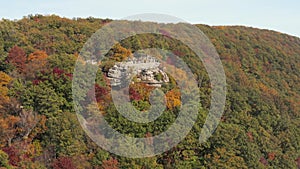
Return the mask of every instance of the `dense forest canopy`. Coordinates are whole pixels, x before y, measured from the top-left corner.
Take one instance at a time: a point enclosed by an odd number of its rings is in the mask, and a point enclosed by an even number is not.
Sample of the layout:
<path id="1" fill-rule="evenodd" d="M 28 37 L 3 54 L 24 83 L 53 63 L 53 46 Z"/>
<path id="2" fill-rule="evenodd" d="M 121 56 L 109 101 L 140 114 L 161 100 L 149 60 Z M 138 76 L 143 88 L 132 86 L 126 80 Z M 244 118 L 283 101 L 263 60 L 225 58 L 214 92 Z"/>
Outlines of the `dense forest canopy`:
<path id="1" fill-rule="evenodd" d="M 110 89 L 105 74 L 114 63 L 125 59 L 133 52 L 139 49 L 157 47 L 170 50 L 177 54 L 189 65 L 200 85 L 201 105 L 197 122 L 186 138 L 174 148 L 158 156 L 147 158 L 134 159 L 117 156 L 102 149 L 89 138 L 82 129 L 78 121 L 73 107 L 72 90 L 72 81 L 74 65 L 84 44 L 93 33 L 112 20 L 106 19 L 88 18 L 84 19 L 80 18 L 69 19 L 56 16 L 31 15 L 20 20 L 14 21 L 2 19 L 0 23 L 0 167 L 11 168 L 52 168 L 56 169 L 89 168 L 245 168 L 300 168 L 300 38 L 272 31 L 239 26 L 217 26 L 197 25 L 198 28 L 206 34 L 217 49 L 224 67 L 227 79 L 227 97 L 225 111 L 220 123 L 212 137 L 206 143 L 200 144 L 198 138 L 208 112 L 211 91 L 209 79 L 201 61 L 184 45 L 167 37 L 149 34 L 145 34 L 126 39 L 112 49 L 108 55 L 108 59 L 99 69 L 94 87 L 97 103 L 88 105 L 85 111 L 93 118 L 93 113 L 101 112 L 112 127 L 124 134 L 140 137 L 148 137 L 164 131 L 176 119 L 180 102 L 180 96 L 174 80 L 162 87 L 167 97 L 167 107 L 162 116 L 153 122 L 145 125 L 132 122 L 120 115 L 111 102 L 109 94 Z M 153 88 L 141 83 L 134 83 L 130 88 L 130 98 L 137 109 L 142 110 L 149 108 L 149 94 Z M 89 92 L 81 94 L 85 100 L 90 99 Z"/>

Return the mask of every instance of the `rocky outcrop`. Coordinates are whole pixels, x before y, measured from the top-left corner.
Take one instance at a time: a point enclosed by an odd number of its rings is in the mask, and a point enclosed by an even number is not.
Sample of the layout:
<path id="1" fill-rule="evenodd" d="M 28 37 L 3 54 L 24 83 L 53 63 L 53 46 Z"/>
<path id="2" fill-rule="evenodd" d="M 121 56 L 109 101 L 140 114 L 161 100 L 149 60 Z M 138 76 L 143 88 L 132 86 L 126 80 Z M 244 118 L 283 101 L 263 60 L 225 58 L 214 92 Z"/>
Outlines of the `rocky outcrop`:
<path id="1" fill-rule="evenodd" d="M 161 84 L 169 82 L 169 78 L 167 74 L 160 67 L 160 62 L 156 59 L 155 58 L 148 55 L 137 58 L 133 57 L 123 62 L 116 63 L 110 70 L 109 68 L 108 74 L 107 74 L 111 84 L 111 86 L 121 86 L 124 81 L 130 80 L 133 76 L 137 76 L 137 81 L 146 83 L 149 85 L 159 87 L 161 86 Z"/>

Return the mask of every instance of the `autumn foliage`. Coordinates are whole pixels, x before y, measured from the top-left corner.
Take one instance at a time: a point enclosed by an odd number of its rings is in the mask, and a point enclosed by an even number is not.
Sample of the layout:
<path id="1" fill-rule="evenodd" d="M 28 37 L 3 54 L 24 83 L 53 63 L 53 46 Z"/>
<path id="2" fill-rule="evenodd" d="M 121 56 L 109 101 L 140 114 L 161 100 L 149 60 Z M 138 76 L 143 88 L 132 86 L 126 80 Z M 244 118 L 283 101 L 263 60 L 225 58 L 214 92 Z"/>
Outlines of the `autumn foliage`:
<path id="1" fill-rule="evenodd" d="M 6 61 L 11 64 L 20 72 L 21 72 L 25 69 L 26 65 L 27 57 L 25 51 L 21 48 L 17 46 L 15 46 L 11 48 L 8 54 L 7 59 Z"/>
<path id="2" fill-rule="evenodd" d="M 76 167 L 73 163 L 72 159 L 68 157 L 61 157 L 57 159 L 52 163 L 52 165 L 53 169 L 76 169 Z"/>
<path id="3" fill-rule="evenodd" d="M 9 100 L 8 94 L 9 88 L 8 90 L 8 86 L 12 79 L 10 76 L 5 73 L 0 71 L 0 109 L 3 108 L 3 105 L 7 104 Z"/>
<path id="4" fill-rule="evenodd" d="M 181 100 L 180 96 L 181 98 L 180 91 L 177 89 L 172 89 L 171 91 L 167 92 L 166 96 L 167 102 L 167 107 L 172 110 L 173 109 L 176 107 L 180 106 L 181 104 Z"/>
<path id="5" fill-rule="evenodd" d="M 214 120 L 221 117 L 209 116 L 211 103 L 213 101 L 211 80 L 219 77 L 210 77 L 201 59 L 189 47 L 178 40 L 170 38 L 171 31 L 167 29 L 158 30 L 161 35 L 151 34 L 140 34 L 123 40 L 114 46 L 106 55 L 108 60 L 104 66 L 100 65 L 94 84 L 79 82 L 78 98 L 80 103 L 93 103 L 78 107 L 84 114 L 76 114 L 72 88 L 73 72 L 78 54 L 91 35 L 105 24 L 110 23 L 110 19 L 82 18 L 67 19 L 56 16 L 31 15 L 17 21 L 4 20 L 0 22 L 0 149 L 0 167 L 31 168 L 52 168 L 56 169 L 93 168 L 111 169 L 118 168 L 272 168 L 300 168 L 299 145 L 300 79 L 299 81 L 300 63 L 300 38 L 272 31 L 238 26 L 213 27 L 205 25 L 196 25 L 211 41 L 219 54 L 226 76 L 226 101 L 224 112 L 220 122 L 211 137 L 203 144 L 198 143 L 200 134 L 208 132 L 204 128 L 212 129 L 216 123 L 205 123 L 206 118 Z M 121 62 L 140 50 L 150 48 L 161 48 L 180 57 L 193 73 L 193 77 L 188 77 L 178 59 L 166 56 L 158 57 L 167 64 L 161 63 L 170 77 L 170 82 L 162 85 L 159 89 L 164 92 L 166 107 L 158 118 L 148 124 L 135 122 L 126 118 L 117 110 L 110 97 L 110 85 L 104 74 L 117 62 Z M 173 143 L 173 135 L 169 135 L 165 141 L 152 138 L 168 130 L 177 119 L 181 104 L 181 98 L 189 94 L 178 89 L 178 80 L 185 82 L 179 85 L 188 86 L 194 76 L 199 84 L 200 101 L 197 119 L 192 129 L 180 143 L 165 153 L 154 157 L 134 159 L 116 156 L 103 149 L 93 142 L 84 131 L 78 120 L 86 117 L 86 127 L 94 130 L 92 134 L 104 134 L 97 130 L 105 128 L 102 119 L 97 119 L 99 112 L 112 128 L 125 135 L 137 138 L 146 138 L 146 142 L 135 141 L 138 147 L 145 147 L 145 145 L 155 145 L 158 140 L 166 144 Z M 152 92 L 155 88 L 133 79 L 134 83 L 129 86 L 129 95 L 132 105 L 142 112 L 152 106 L 149 100 Z M 214 63 L 211 57 L 202 57 L 205 63 Z M 172 128 L 179 134 L 184 123 Z M 132 142 L 114 142 L 111 146 L 122 144 L 131 144 Z M 107 139 L 113 139 L 114 135 L 109 133 Z M 92 54 L 99 55 L 101 51 L 95 50 Z M 136 151 L 126 147 L 123 151 Z M 152 150 L 157 153 L 158 148 Z"/>
<path id="6" fill-rule="evenodd" d="M 111 157 L 110 159 L 106 160 L 105 159 L 102 163 L 102 168 L 105 169 L 118 169 L 119 168 L 118 165 L 118 160 Z"/>
<path id="7" fill-rule="evenodd" d="M 131 84 L 129 88 L 129 92 L 130 98 L 132 100 L 140 101 L 139 100 L 149 101 L 149 99 L 151 92 L 151 91 L 155 88 L 144 83 L 134 83 L 136 84 Z"/>
<path id="8" fill-rule="evenodd" d="M 48 57 L 47 53 L 44 51 L 38 50 L 32 53 L 28 56 L 28 61 L 30 62 L 39 61 L 40 64 L 45 65 L 46 60 Z"/>
<path id="9" fill-rule="evenodd" d="M 126 60 L 127 58 L 132 56 L 131 50 L 127 49 L 123 47 L 122 47 L 119 43 L 117 44 L 113 47 L 113 54 L 112 59 L 119 62 L 122 61 Z"/>

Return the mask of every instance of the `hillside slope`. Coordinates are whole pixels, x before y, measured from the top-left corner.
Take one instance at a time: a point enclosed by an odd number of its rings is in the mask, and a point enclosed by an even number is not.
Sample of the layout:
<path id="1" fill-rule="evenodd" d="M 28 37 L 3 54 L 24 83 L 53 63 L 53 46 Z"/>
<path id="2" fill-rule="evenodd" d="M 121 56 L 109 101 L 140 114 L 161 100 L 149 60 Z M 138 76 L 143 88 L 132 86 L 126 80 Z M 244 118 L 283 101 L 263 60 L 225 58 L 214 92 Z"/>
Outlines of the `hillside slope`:
<path id="1" fill-rule="evenodd" d="M 93 33 L 111 20 L 106 20 L 92 18 L 84 19 L 77 18 L 72 20 L 55 16 L 47 16 L 35 15 L 17 21 L 1 20 L 0 25 L 0 147 L 0 167 L 16 166 L 18 168 L 147 168 L 281 168 L 300 168 L 300 38 L 272 31 L 237 26 L 223 27 L 212 27 L 204 25 L 197 25 L 211 40 L 218 52 L 224 67 L 227 79 L 227 98 L 225 111 L 221 122 L 216 131 L 206 144 L 198 144 L 198 137 L 205 119 L 209 105 L 210 88 L 208 77 L 201 62 L 193 57 L 193 53 L 188 52 L 182 55 L 183 59 L 189 64 L 197 77 L 203 84 L 201 89 L 201 102 L 203 109 L 199 111 L 199 118 L 196 125 L 186 139 L 173 149 L 161 155 L 154 157 L 142 159 L 132 159 L 120 157 L 105 151 L 100 148 L 88 138 L 81 128 L 76 118 L 72 103 L 72 75 L 75 62 L 81 49 L 86 41 Z M 148 127 L 126 121 L 122 116 L 118 114 L 114 107 L 106 102 L 109 86 L 105 85 L 105 77 L 99 74 L 95 86 L 98 108 L 106 113 L 107 119 L 114 128 L 124 131 L 124 134 L 132 134 L 138 137 L 153 135 L 163 131 L 176 117 L 176 105 L 171 105 L 162 117 Z M 152 35 L 143 35 L 132 39 L 125 40 L 118 51 L 129 52 L 145 47 L 153 47 L 157 46 L 175 51 L 180 50 L 187 51 L 185 47 L 177 42 Z M 149 105 L 147 101 L 147 91 L 142 94 L 137 90 L 152 90 L 144 86 L 136 86 L 133 99 L 138 107 L 142 110 Z M 178 45 L 151 44 L 152 40 Z M 171 89 L 170 98 L 176 98 L 176 90 Z M 90 105 L 88 112 L 96 106 Z M 154 126 L 165 126 L 158 129 Z"/>

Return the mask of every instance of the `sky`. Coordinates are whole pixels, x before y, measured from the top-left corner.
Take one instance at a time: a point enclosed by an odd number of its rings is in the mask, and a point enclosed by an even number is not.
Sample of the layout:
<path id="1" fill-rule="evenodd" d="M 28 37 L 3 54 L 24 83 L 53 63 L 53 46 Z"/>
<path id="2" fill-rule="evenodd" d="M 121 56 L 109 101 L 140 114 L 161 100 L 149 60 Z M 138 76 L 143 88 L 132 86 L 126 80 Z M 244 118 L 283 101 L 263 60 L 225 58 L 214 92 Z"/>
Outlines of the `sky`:
<path id="1" fill-rule="evenodd" d="M 85 18 L 90 16 L 99 18 L 121 19 L 131 15 L 147 13 L 153 13 L 168 14 L 182 19 L 190 23 L 197 24 L 220 25 L 241 25 L 273 30 L 299 37 L 300 37 L 300 0 L 288 0 L 284 1 L 280 0 L 104 0 L 21 0 L 2 0 L 0 8 L 0 18 L 11 19 L 19 19 L 30 14 L 43 14 L 47 15 L 54 14 L 64 17 L 72 18 L 77 17 L 81 17 Z"/>

